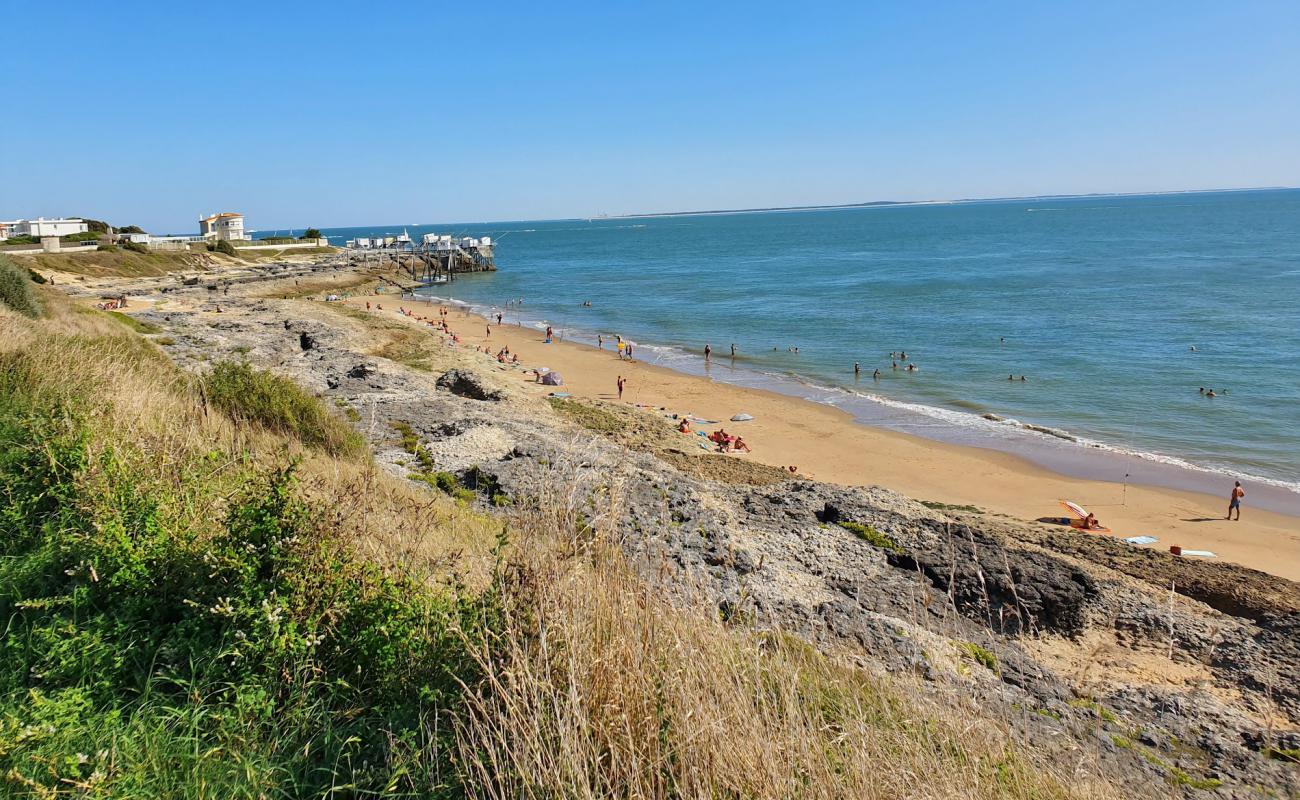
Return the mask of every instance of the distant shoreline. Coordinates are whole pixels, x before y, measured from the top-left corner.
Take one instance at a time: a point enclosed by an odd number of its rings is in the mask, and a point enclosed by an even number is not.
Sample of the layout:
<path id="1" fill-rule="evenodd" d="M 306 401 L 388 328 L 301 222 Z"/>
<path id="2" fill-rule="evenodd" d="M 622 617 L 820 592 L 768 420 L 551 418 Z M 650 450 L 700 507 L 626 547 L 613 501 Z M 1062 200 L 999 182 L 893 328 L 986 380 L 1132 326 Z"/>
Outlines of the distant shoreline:
<path id="1" fill-rule="evenodd" d="M 884 200 L 852 203 L 785 206 L 639 213 L 604 215 L 588 218 L 589 221 L 608 219 L 635 219 L 692 216 L 793 212 L 797 211 L 840 210 L 906 206 L 949 205 L 1022 201 L 1045 201 L 1056 200 L 1163 196 L 1244 192 L 1291 191 L 1298 187 L 1275 186 L 1271 187 L 1248 187 L 1217 189 L 1200 189 L 1145 192 L 1100 192 L 1096 193 L 1019 196 L 901 201 Z"/>

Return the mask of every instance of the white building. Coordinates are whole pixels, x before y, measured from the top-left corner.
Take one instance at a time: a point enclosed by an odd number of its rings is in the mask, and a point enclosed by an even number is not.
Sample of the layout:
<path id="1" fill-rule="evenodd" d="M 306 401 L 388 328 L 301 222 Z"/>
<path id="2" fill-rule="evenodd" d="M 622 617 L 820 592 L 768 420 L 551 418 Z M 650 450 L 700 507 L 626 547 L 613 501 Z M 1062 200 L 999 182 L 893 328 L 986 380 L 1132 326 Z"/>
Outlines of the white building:
<path id="1" fill-rule="evenodd" d="M 200 219 L 200 235 L 207 239 L 220 240 L 244 240 L 250 238 L 244 232 L 244 219 L 242 214 L 226 212 L 213 215 Z"/>
<path id="2" fill-rule="evenodd" d="M 25 235 L 37 238 L 46 237 L 59 237 L 88 231 L 87 223 L 83 220 L 74 218 L 64 219 L 52 219 L 38 218 L 33 220 L 21 220 L 5 223 L 0 223 L 0 227 L 5 227 L 8 231 L 7 236 L 20 236 Z"/>

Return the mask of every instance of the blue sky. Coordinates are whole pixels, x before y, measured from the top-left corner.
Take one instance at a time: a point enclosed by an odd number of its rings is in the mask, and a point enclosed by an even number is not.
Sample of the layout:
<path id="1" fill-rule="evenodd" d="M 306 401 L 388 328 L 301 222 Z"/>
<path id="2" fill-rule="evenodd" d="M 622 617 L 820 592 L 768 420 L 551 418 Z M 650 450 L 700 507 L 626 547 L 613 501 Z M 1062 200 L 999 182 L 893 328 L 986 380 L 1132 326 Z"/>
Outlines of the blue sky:
<path id="1" fill-rule="evenodd" d="M 4 31 L 0 67 L 11 89 L 38 88 L 8 100 L 0 131 L 0 218 L 80 214 L 163 231 L 190 231 L 204 212 L 240 209 L 254 229 L 541 218 L 705 208 L 1300 184 L 1300 2 L 1274 2 L 634 3 L 391 3 L 39 3 L 31 36 Z"/>

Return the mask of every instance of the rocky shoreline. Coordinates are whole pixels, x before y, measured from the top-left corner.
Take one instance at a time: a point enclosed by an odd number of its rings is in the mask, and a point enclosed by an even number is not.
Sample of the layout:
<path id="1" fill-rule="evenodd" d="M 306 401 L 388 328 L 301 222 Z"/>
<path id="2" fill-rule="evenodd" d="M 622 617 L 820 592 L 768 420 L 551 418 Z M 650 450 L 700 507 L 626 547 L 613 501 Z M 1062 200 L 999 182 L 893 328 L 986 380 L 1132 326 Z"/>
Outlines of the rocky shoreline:
<path id="1" fill-rule="evenodd" d="M 1199 562 L 992 514 L 920 503 L 880 487 L 852 488 L 782 475 L 780 470 L 681 447 L 664 415 L 597 401 L 549 401 L 484 354 L 449 347 L 431 330 L 310 298 L 379 281 L 337 264 L 257 268 L 233 281 L 225 278 L 108 280 L 66 287 L 91 299 L 109 289 L 134 296 L 127 312 L 158 330 L 150 335 L 178 364 L 199 371 L 222 359 L 244 359 L 286 375 L 340 407 L 372 444 L 377 462 L 403 477 L 419 467 L 458 475 L 486 508 L 509 519 L 512 504 L 553 504 L 581 524 L 597 514 L 617 532 L 629 562 L 654 589 L 685 604 L 705 603 L 727 620 L 794 635 L 869 670 L 914 676 L 920 687 L 974 707 L 1055 756 L 1062 768 L 1103 775 L 1134 793 L 1170 790 L 1192 796 L 1293 797 L 1300 788 L 1300 585 L 1226 562 Z"/>

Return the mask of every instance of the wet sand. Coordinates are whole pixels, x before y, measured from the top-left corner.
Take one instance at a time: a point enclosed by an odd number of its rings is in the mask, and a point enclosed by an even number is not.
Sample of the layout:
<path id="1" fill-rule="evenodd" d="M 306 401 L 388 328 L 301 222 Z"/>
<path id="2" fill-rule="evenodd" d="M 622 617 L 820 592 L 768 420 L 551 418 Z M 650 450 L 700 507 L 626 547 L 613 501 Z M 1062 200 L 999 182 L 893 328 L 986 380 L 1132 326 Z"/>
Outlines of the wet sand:
<path id="1" fill-rule="evenodd" d="M 972 506 L 1024 520 L 1066 515 L 1058 500 L 1071 499 L 1089 509 L 1118 537 L 1149 535 L 1160 539 L 1153 547 L 1211 550 L 1221 559 L 1300 581 L 1300 518 L 1252 509 L 1247 496 L 1241 521 L 1225 521 L 1230 483 L 1225 483 L 1222 497 L 1155 487 L 1091 480 L 1061 475 L 1019 457 L 985 449 L 941 443 L 856 423 L 846 412 L 798 398 L 718 382 L 637 361 L 619 361 L 610 341 L 603 349 L 567 342 L 544 343 L 541 331 L 506 323 L 487 335 L 488 319 L 454 308 L 449 318 L 452 329 L 462 337 L 462 347 L 488 346 L 495 352 L 507 344 L 527 368 L 544 367 L 563 373 L 563 389 L 536 385 L 519 373 L 520 387 L 540 395 L 559 390 L 576 396 L 616 402 L 616 382 L 620 374 L 627 379 L 623 403 L 647 406 L 647 413 L 688 414 L 721 423 L 694 427 L 708 432 L 721 427 L 744 438 L 754 452 L 735 456 L 781 467 L 796 466 L 800 475 L 847 485 L 880 485 L 922 500 Z M 438 305 L 389 297 L 351 298 L 346 302 L 364 309 L 365 299 L 385 304 L 384 317 L 404 319 L 396 309 L 403 305 L 420 315 L 436 318 Z M 729 417 L 741 412 L 753 415 L 754 421 L 731 423 Z M 685 445 L 703 438 L 683 435 Z M 485 354 L 485 367 L 497 364 Z"/>

